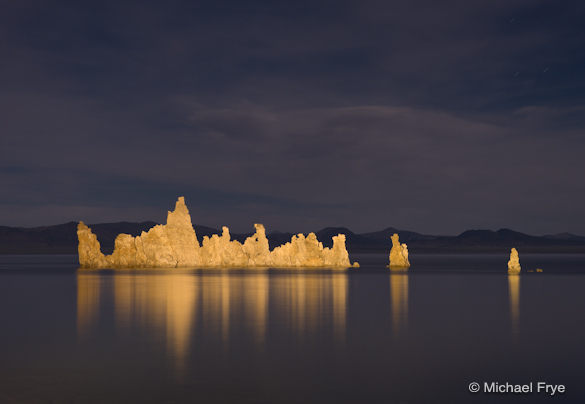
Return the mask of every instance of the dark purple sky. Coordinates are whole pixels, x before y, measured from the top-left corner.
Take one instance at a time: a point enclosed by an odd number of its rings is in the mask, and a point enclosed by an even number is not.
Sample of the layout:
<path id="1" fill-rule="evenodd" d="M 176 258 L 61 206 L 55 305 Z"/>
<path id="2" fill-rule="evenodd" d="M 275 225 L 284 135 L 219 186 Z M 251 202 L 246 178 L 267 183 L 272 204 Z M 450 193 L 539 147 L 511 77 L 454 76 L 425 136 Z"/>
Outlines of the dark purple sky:
<path id="1" fill-rule="evenodd" d="M 178 195 L 185 195 L 195 223 L 213 226 L 228 225 L 235 231 L 250 230 L 253 222 L 264 222 L 270 230 L 309 231 L 329 225 L 345 225 L 356 231 L 376 230 L 389 226 L 429 233 L 454 234 L 470 228 L 508 228 L 538 234 L 568 231 L 585 235 L 585 2 L 575 1 L 506 0 L 502 1 L 232 1 L 101 1 L 97 2 L 0 0 L 0 224 L 30 226 L 80 220 L 88 222 L 162 220 Z"/>

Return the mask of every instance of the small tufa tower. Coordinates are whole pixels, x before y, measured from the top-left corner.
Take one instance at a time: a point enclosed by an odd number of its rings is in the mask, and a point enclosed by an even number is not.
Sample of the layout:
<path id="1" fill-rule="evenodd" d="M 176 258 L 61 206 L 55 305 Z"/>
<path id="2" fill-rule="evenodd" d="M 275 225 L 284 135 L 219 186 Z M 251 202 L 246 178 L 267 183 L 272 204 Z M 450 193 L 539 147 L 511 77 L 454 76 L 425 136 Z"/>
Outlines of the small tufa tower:
<path id="1" fill-rule="evenodd" d="M 520 265 L 518 252 L 516 248 L 511 248 L 510 258 L 508 262 L 508 274 L 519 274 L 521 271 L 521 267 Z"/>
<path id="2" fill-rule="evenodd" d="M 392 243 L 392 247 L 389 256 L 389 269 L 400 269 L 404 270 L 409 268 L 410 264 L 408 258 L 408 249 L 406 244 L 400 244 L 398 234 L 394 233 L 391 237 Z"/>

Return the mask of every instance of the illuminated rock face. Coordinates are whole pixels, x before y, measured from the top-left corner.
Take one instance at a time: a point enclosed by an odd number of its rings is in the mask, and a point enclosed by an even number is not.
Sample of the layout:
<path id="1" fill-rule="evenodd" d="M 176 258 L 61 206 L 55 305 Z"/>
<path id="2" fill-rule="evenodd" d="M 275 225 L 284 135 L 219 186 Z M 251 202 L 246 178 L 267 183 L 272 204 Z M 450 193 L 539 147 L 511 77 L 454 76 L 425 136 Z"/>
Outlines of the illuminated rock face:
<path id="1" fill-rule="evenodd" d="M 262 224 L 254 224 L 256 233 L 247 238 L 243 244 L 231 238 L 227 227 L 222 227 L 222 235 L 204 236 L 201 247 L 198 242 L 184 198 L 180 197 L 176 203 L 175 210 L 168 213 L 166 225 L 158 225 L 136 237 L 126 234 L 121 234 L 116 237 L 114 252 L 106 257 L 102 252 L 97 238 L 83 222 L 78 224 L 79 258 L 81 266 L 89 268 L 158 267 L 286 267 L 351 267 L 345 244 L 345 234 L 334 235 L 332 248 L 324 248 L 313 232 L 305 237 L 302 233 L 292 237 L 292 241 L 270 251 L 265 229 Z"/>
<path id="2" fill-rule="evenodd" d="M 392 247 L 389 256 L 389 267 L 393 269 L 406 269 L 410 267 L 410 264 L 408 258 L 408 249 L 406 244 L 400 244 L 398 234 L 394 233 L 391 238 L 392 242 Z"/>
<path id="3" fill-rule="evenodd" d="M 345 245 L 345 234 L 339 234 L 333 237 L 333 244 L 332 248 L 324 248 L 322 243 L 318 241 L 315 233 L 310 233 L 305 237 L 302 233 L 292 237 L 291 241 L 281 246 L 275 248 L 270 255 L 274 266 L 302 267 L 303 266 L 338 266 L 349 267 L 350 263 Z"/>
<path id="4" fill-rule="evenodd" d="M 169 211 L 167 215 L 167 223 L 164 227 L 170 246 L 177 261 L 177 266 L 192 266 L 200 264 L 199 244 L 197 240 L 196 235 L 191 222 L 191 218 L 188 210 L 185 204 L 184 197 L 179 197 L 176 203 L 174 212 Z"/>
<path id="5" fill-rule="evenodd" d="M 516 274 L 520 273 L 521 269 L 518 252 L 515 248 L 511 248 L 510 258 L 508 262 L 508 273 L 511 274 Z"/>
<path id="6" fill-rule="evenodd" d="M 78 245 L 78 252 L 80 263 L 90 267 L 100 267 L 107 266 L 108 262 L 102 252 L 101 254 L 101 247 L 96 235 L 92 233 L 91 229 L 82 222 L 79 222 L 77 232 L 79 244 Z"/>

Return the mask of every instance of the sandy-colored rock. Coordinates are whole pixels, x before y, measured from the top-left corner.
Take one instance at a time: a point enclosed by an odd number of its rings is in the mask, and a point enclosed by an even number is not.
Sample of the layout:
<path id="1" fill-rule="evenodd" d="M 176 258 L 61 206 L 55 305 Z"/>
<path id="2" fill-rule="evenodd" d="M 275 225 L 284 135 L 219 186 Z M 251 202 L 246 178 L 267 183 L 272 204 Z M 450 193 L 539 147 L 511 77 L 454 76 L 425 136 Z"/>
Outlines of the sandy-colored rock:
<path id="1" fill-rule="evenodd" d="M 343 234 L 339 234 L 336 236 L 332 236 L 333 244 L 331 249 L 325 248 L 324 253 L 326 260 L 327 265 L 336 266 L 350 266 L 349 256 L 346 247 L 346 236 Z"/>
<path id="2" fill-rule="evenodd" d="M 392 269 L 406 269 L 410 267 L 410 264 L 408 258 L 408 249 L 406 244 L 401 244 L 399 241 L 399 237 L 396 233 L 391 236 L 392 243 L 392 247 L 389 256 L 389 267 Z"/>
<path id="3" fill-rule="evenodd" d="M 255 230 L 256 233 L 246 239 L 243 245 L 244 254 L 248 257 L 248 262 L 247 266 L 269 266 L 271 263 L 269 246 L 264 227 L 262 224 L 254 224 Z"/>
<path id="4" fill-rule="evenodd" d="M 127 234 L 119 234 L 115 240 L 115 245 L 113 254 L 107 257 L 108 262 L 111 266 L 122 267 L 130 267 L 137 266 L 137 254 L 135 238 Z"/>
<path id="5" fill-rule="evenodd" d="M 167 225 L 158 225 L 136 237 L 122 233 L 116 238 L 114 252 L 108 257 L 101 253 L 97 237 L 81 221 L 78 227 L 79 247 L 79 259 L 82 267 L 97 268 L 111 267 L 115 268 L 132 267 L 311 267 L 351 267 L 345 243 L 345 235 L 341 234 L 333 237 L 333 246 L 326 249 L 313 232 L 305 237 L 302 233 L 292 237 L 291 241 L 270 251 L 265 228 L 260 224 L 254 224 L 256 232 L 242 243 L 232 240 L 227 227 L 222 227 L 222 235 L 204 236 L 201 247 L 198 242 L 184 198 L 180 197 L 176 203 L 175 210 L 168 212 Z"/>
<path id="6" fill-rule="evenodd" d="M 521 267 L 520 265 L 518 252 L 515 248 L 511 248 L 510 258 L 508 262 L 508 273 L 511 274 L 519 274 L 521 271 Z"/>
<path id="7" fill-rule="evenodd" d="M 91 229 L 82 222 L 78 223 L 77 231 L 78 241 L 78 252 L 80 263 L 85 266 L 92 267 L 106 267 L 108 263 L 104 255 L 101 251 L 101 247 L 96 235 L 92 233 Z"/>
<path id="8" fill-rule="evenodd" d="M 228 229 L 225 225 L 222 229 L 222 236 L 214 235 L 210 237 L 204 236 L 201 251 L 201 266 L 220 266 L 237 267 L 248 266 L 249 257 L 244 252 L 242 244 L 237 241 L 231 241 L 231 237 Z"/>
<path id="9" fill-rule="evenodd" d="M 171 242 L 169 239 L 164 225 L 156 225 L 147 232 L 142 232 L 140 236 L 139 235 L 146 260 L 143 266 L 150 267 L 176 267 L 178 262 L 178 257 L 175 256 L 175 252 L 171 246 Z"/>
<path id="10" fill-rule="evenodd" d="M 174 211 L 168 211 L 167 219 L 167 223 L 165 227 L 165 231 L 175 258 L 179 267 L 190 266 L 195 266 L 200 264 L 199 244 L 193 227 L 191 222 L 191 218 L 188 210 L 185 204 L 184 197 L 178 197 Z"/>
<path id="11" fill-rule="evenodd" d="M 281 246 L 275 248 L 270 254 L 270 261 L 272 266 L 281 267 L 317 267 L 321 266 L 340 267 L 349 267 L 351 266 L 345 244 L 345 235 L 341 234 L 333 237 L 333 245 L 331 248 L 323 247 L 322 243 L 318 241 L 315 233 L 309 233 L 306 237 L 302 234 L 298 234 L 292 237 L 291 241 Z"/>

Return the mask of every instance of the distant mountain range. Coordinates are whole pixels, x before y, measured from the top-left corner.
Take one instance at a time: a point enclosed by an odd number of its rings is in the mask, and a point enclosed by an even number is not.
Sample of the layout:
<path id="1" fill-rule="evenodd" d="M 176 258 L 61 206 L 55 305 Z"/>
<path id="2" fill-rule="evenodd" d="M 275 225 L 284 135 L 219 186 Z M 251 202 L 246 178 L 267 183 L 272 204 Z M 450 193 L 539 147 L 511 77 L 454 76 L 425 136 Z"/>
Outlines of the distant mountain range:
<path id="1" fill-rule="evenodd" d="M 388 252 L 391 246 L 390 237 L 393 233 L 398 233 L 402 242 L 407 243 L 411 253 L 448 253 L 507 252 L 512 246 L 524 252 L 563 253 L 585 253 L 585 237 L 567 233 L 539 236 L 534 236 L 507 229 L 501 229 L 496 231 L 486 230 L 468 230 L 456 236 L 426 235 L 410 231 L 401 230 L 389 227 L 381 231 L 357 234 L 346 228 L 340 227 L 329 227 L 316 231 L 317 238 L 326 246 L 331 246 L 332 236 L 342 233 L 346 235 L 346 243 L 349 253 L 364 252 Z M 60 225 L 26 228 L 0 226 L 0 254 L 77 254 L 77 222 L 69 222 Z M 157 224 L 153 222 L 130 223 L 126 222 L 90 224 L 101 244 L 103 253 L 112 253 L 115 238 L 120 232 L 136 236 Z M 267 234 L 271 248 L 289 242 L 294 233 L 275 232 Z M 205 235 L 221 234 L 221 230 L 208 227 L 195 225 L 196 234 L 200 242 Z M 243 242 L 251 233 L 232 234 L 232 238 Z"/>

